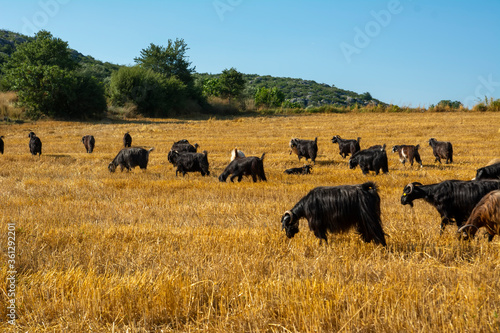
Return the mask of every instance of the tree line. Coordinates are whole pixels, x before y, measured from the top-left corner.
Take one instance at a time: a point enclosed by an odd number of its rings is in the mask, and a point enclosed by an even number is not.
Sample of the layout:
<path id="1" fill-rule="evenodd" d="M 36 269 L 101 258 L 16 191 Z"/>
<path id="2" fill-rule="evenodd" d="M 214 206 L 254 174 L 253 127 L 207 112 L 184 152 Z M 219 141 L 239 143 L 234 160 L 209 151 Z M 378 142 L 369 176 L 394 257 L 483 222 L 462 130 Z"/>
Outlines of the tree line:
<path id="1" fill-rule="evenodd" d="M 26 117 L 33 119 L 44 117 L 64 119 L 82 119 L 103 117 L 109 105 L 119 107 L 130 106 L 139 114 L 152 117 L 163 117 L 181 114 L 187 104 L 196 105 L 198 110 L 210 112 L 210 106 L 207 102 L 207 96 L 218 96 L 230 99 L 240 98 L 245 86 L 243 75 L 233 68 L 224 70 L 219 78 L 198 82 L 194 79 L 195 68 L 187 59 L 186 53 L 189 49 L 183 39 L 169 40 L 166 46 L 151 44 L 140 52 L 139 56 L 134 59 L 135 65 L 118 67 L 110 73 L 105 67 L 83 62 L 74 56 L 67 42 L 55 37 L 49 31 L 41 30 L 30 40 L 18 45 L 10 57 L 4 58 L 0 66 L 0 88 L 4 91 L 17 91 L 19 105 L 24 108 Z"/>

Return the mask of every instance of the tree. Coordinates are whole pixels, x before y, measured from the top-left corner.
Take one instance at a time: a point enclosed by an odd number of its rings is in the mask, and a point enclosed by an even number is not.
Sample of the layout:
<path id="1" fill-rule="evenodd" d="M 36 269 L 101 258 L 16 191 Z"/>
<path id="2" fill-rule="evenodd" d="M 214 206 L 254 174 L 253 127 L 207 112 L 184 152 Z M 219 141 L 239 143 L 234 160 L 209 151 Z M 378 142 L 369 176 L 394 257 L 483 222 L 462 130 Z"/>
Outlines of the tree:
<path id="1" fill-rule="evenodd" d="M 265 87 L 261 87 L 257 89 L 255 96 L 255 104 L 257 107 L 262 106 L 269 107 L 267 108 L 274 107 L 280 107 L 285 100 L 285 96 L 283 92 L 276 87 L 269 89 Z"/>
<path id="2" fill-rule="evenodd" d="M 189 49 L 183 39 L 177 39 L 173 42 L 170 38 L 166 47 L 155 45 L 152 42 L 148 48 L 141 50 L 140 57 L 134 58 L 134 61 L 140 66 L 144 68 L 169 77 L 175 76 L 185 84 L 190 85 L 193 83 L 193 79 L 192 75 L 195 71 L 195 67 L 190 68 L 191 63 L 187 60 L 186 53 Z"/>
<path id="3" fill-rule="evenodd" d="M 243 77 L 242 73 L 238 72 L 235 68 L 230 68 L 232 69 L 227 69 L 223 70 L 218 80 L 219 90 L 219 96 L 230 99 L 239 97 L 242 93 L 245 87 L 245 80 Z"/>
<path id="4" fill-rule="evenodd" d="M 44 116 L 64 118 L 82 118 L 99 116 L 103 114 L 106 109 L 103 87 L 95 79 L 76 73 L 77 64 L 72 60 L 70 51 L 66 42 L 54 37 L 48 32 L 43 30 L 37 33 L 33 41 L 21 44 L 4 65 L 5 77 L 2 84 L 8 89 L 18 91 L 19 104 L 25 108 L 27 116 L 34 119 Z"/>
<path id="5" fill-rule="evenodd" d="M 443 100 L 442 100 L 436 105 L 439 107 L 446 107 L 454 109 L 457 109 L 461 107 L 462 105 L 463 104 L 459 101 Z"/>
<path id="6" fill-rule="evenodd" d="M 187 86 L 175 76 L 168 77 L 139 66 L 132 67 L 122 67 L 119 71 L 113 73 L 110 80 L 109 93 L 111 100 L 114 105 L 122 106 L 128 103 L 135 105 L 139 113 L 148 116 L 160 117 L 169 115 L 185 101 L 187 93 Z"/>

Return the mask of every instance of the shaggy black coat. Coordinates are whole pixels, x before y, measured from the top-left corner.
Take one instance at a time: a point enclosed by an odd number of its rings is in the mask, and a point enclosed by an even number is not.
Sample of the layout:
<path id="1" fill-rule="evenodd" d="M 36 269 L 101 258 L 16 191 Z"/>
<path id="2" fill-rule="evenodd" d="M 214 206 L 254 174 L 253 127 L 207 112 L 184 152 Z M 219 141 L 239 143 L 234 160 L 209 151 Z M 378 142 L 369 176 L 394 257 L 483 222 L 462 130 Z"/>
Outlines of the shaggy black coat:
<path id="1" fill-rule="evenodd" d="M 358 136 L 357 140 L 351 139 L 342 139 L 338 134 L 331 139 L 332 143 L 338 143 L 339 149 L 339 154 L 344 158 L 346 158 L 346 156 L 352 155 L 357 152 L 361 150 L 360 148 L 360 144 L 359 143 L 361 138 L 359 137 Z"/>
<path id="2" fill-rule="evenodd" d="M 491 241 L 495 235 L 500 235 L 500 190 L 496 190 L 488 193 L 483 197 L 475 207 L 465 225 L 457 231 L 462 234 L 458 237 L 465 240 L 473 238 L 477 232 L 479 228 L 485 227 L 489 235 L 489 241 Z"/>
<path id="3" fill-rule="evenodd" d="M 95 145 L 95 138 L 91 135 L 87 135 L 82 137 L 82 142 L 84 145 L 86 149 L 87 153 L 92 153 L 94 149 Z"/>
<path id="4" fill-rule="evenodd" d="M 297 138 L 293 138 L 290 142 L 289 145 L 291 149 L 290 154 L 294 153 L 298 155 L 299 162 L 303 156 L 306 160 L 309 159 L 315 164 L 315 160 L 317 156 L 318 149 L 317 142 L 317 136 L 314 140 L 302 140 Z"/>
<path id="5" fill-rule="evenodd" d="M 299 230 L 299 220 L 303 218 L 307 219 L 310 230 L 314 232 L 316 237 L 327 242 L 327 232 L 334 233 L 342 233 L 354 228 L 365 242 L 372 242 L 386 246 L 385 235 L 382 228 L 380 216 L 380 200 L 375 183 L 370 182 L 358 185 L 346 185 L 331 187 L 318 187 L 312 190 L 304 197 L 289 211 L 285 212 L 281 219 L 282 227 L 286 232 L 287 238 L 292 238 Z"/>
<path id="6" fill-rule="evenodd" d="M 494 164 L 484 167 L 481 168 L 476 171 L 476 176 L 473 180 L 495 179 L 500 179 L 500 162 L 495 164 Z"/>
<path id="7" fill-rule="evenodd" d="M 28 136 L 30 138 L 29 145 L 30 153 L 33 155 L 37 155 L 38 153 L 40 157 L 42 153 L 42 143 L 39 137 L 38 138 L 34 132 L 30 132 Z"/>
<path id="8" fill-rule="evenodd" d="M 312 169 L 312 166 L 310 165 L 305 165 L 302 167 L 298 168 L 294 168 L 286 169 L 284 172 L 284 173 L 289 174 L 310 174 Z"/>
<path id="9" fill-rule="evenodd" d="M 421 168 L 422 166 L 422 161 L 420 155 L 418 151 L 419 147 L 419 145 L 396 145 L 392 147 L 392 152 L 395 153 L 397 152 L 399 154 L 399 158 L 402 164 L 404 165 L 407 160 L 409 161 L 412 167 L 415 159 L 420 165 Z"/>
<path id="10" fill-rule="evenodd" d="M 154 147 L 148 150 L 138 147 L 129 147 L 122 149 L 108 166 L 109 172 L 115 172 L 117 166 L 120 166 L 122 172 L 125 167 L 129 171 L 137 166 L 138 166 L 142 169 L 147 169 L 147 165 L 149 160 L 149 156 L 150 152 L 154 150 Z"/>
<path id="11" fill-rule="evenodd" d="M 3 154 L 4 154 L 4 142 L 3 140 L 4 136 L 0 136 L 0 153 Z"/>
<path id="12" fill-rule="evenodd" d="M 128 132 L 124 134 L 123 140 L 123 144 L 124 148 L 131 147 L 132 143 L 132 138 L 131 136 Z"/>
<path id="13" fill-rule="evenodd" d="M 260 157 L 262 158 L 252 156 L 250 157 L 245 157 L 236 159 L 230 162 L 223 172 L 219 177 L 219 182 L 225 182 L 231 173 L 230 181 L 233 182 L 236 177 L 238 178 L 238 182 L 242 181 L 243 176 L 251 176 L 254 183 L 258 179 L 263 181 L 267 181 L 264 169 L 263 162 L 265 153 Z"/>
<path id="14" fill-rule="evenodd" d="M 435 207 L 441 216 L 441 233 L 445 229 L 446 225 L 455 222 L 458 227 L 462 226 L 469 216 L 476 205 L 484 195 L 491 191 L 500 189 L 500 181 L 489 180 L 477 181 L 447 180 L 440 183 L 426 185 L 416 182 L 411 183 L 405 186 L 401 199 L 401 204 L 413 206 L 413 201 L 419 199 L 423 199 L 430 204 Z"/>
<path id="15" fill-rule="evenodd" d="M 355 169 L 359 165 L 363 173 L 364 174 L 368 174 L 369 171 L 374 171 L 377 176 L 381 169 L 383 173 L 388 173 L 388 160 L 384 145 L 383 146 L 362 150 L 354 154 L 349 160 L 349 165 L 350 169 Z"/>
<path id="16" fill-rule="evenodd" d="M 176 172 L 176 177 L 180 171 L 184 177 L 187 172 L 200 172 L 202 176 L 210 175 L 209 168 L 209 164 L 207 154 L 207 150 L 202 153 L 182 152 L 172 151 L 169 155 L 169 160 L 173 165 L 177 167 Z"/>
<path id="17" fill-rule="evenodd" d="M 436 139 L 432 138 L 430 139 L 429 140 L 429 145 L 432 147 L 434 156 L 436 157 L 435 161 L 437 161 L 441 164 L 441 159 L 445 159 L 445 163 L 447 164 L 449 163 L 453 163 L 453 148 L 451 143 L 450 142 L 438 141 Z"/>

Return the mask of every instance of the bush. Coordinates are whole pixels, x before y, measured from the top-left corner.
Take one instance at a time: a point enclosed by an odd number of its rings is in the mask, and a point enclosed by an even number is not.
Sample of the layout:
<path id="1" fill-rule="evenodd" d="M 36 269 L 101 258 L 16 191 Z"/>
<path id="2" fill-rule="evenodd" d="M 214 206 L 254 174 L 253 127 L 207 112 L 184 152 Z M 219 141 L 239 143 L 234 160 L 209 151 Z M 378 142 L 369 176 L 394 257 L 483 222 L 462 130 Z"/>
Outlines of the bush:
<path id="1" fill-rule="evenodd" d="M 123 67 L 111 76 L 109 87 L 109 94 L 112 104 L 116 106 L 123 106 L 130 103 L 137 107 L 137 112 L 145 116 L 159 117 L 172 115 L 186 101 L 188 94 L 187 86 L 174 76 L 169 77 L 138 66 L 132 67 Z"/>

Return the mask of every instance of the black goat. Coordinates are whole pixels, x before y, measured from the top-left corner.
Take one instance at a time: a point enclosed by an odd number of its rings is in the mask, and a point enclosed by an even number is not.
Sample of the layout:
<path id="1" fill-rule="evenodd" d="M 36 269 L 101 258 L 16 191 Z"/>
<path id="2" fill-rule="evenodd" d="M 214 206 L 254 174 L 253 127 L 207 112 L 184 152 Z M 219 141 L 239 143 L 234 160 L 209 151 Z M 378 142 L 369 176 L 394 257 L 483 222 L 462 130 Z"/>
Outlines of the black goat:
<path id="1" fill-rule="evenodd" d="M 292 238 L 295 234 L 299 232 L 299 219 L 307 218 L 310 230 L 313 231 L 316 237 L 327 242 L 327 232 L 334 233 L 342 233 L 354 228 L 362 238 L 364 242 L 373 242 L 386 246 L 385 235 L 382 228 L 380 216 L 380 200 L 375 183 L 371 182 L 367 182 L 359 185 L 346 185 L 331 187 L 318 187 L 312 190 L 304 197 L 289 211 L 285 212 L 281 219 L 282 229 L 286 229 L 286 234 L 288 238 Z"/>
<path id="2" fill-rule="evenodd" d="M 189 152 L 196 153 L 199 146 L 196 142 L 194 145 L 191 145 L 188 140 L 184 139 L 173 143 L 172 148 L 171 146 L 171 151 L 184 152 Z"/>
<path id="3" fill-rule="evenodd" d="M 359 137 L 358 136 L 357 140 L 351 139 L 343 139 L 338 135 L 336 135 L 331 139 L 332 143 L 338 143 L 339 149 L 339 154 L 344 158 L 350 154 L 352 155 L 357 152 L 361 150 L 360 148 L 360 144 L 359 143 L 361 138 Z"/>
<path id="4" fill-rule="evenodd" d="M 303 140 L 296 138 L 291 139 L 289 145 L 291 149 L 290 154 L 294 153 L 298 155 L 299 162 L 303 156 L 306 160 L 309 159 L 315 164 L 315 160 L 317 156 L 318 149 L 317 142 L 317 136 L 314 140 Z"/>
<path id="5" fill-rule="evenodd" d="M 461 227 L 458 231 L 461 235 L 458 237 L 466 240 L 475 236 L 479 228 L 485 227 L 489 235 L 489 241 L 491 241 L 495 235 L 500 235 L 500 190 L 496 190 L 485 195 L 479 202 L 473 210 L 465 225 Z"/>
<path id="6" fill-rule="evenodd" d="M 39 137 L 37 137 L 35 133 L 31 131 L 28 136 L 30 138 L 29 145 L 30 153 L 33 155 L 37 155 L 38 153 L 40 157 L 42 153 L 42 143 Z"/>
<path id="7" fill-rule="evenodd" d="M 173 165 L 177 167 L 176 172 L 176 177 L 180 171 L 184 177 L 187 172 L 200 172 L 202 176 L 210 175 L 209 168 L 209 164 L 207 156 L 207 150 L 202 153 L 182 152 L 180 153 L 176 151 L 171 151 L 171 155 L 169 152 L 169 160 Z"/>
<path id="8" fill-rule="evenodd" d="M 500 179 L 500 162 L 495 163 L 497 164 L 492 164 L 481 168 L 476 171 L 476 176 L 473 180 L 495 179 Z"/>
<path id="9" fill-rule="evenodd" d="M 430 139 L 429 140 L 429 145 L 432 147 L 434 156 L 436 157 L 435 161 L 437 161 L 441 164 L 441 159 L 446 159 L 445 163 L 447 164 L 449 163 L 453 163 L 453 148 L 451 143 L 450 142 L 438 141 L 436 139 L 432 138 Z"/>
<path id="10" fill-rule="evenodd" d="M 95 138 L 91 135 L 87 135 L 82 137 L 82 142 L 84 145 L 86 149 L 87 153 L 92 153 L 94 149 L 95 145 Z"/>
<path id="11" fill-rule="evenodd" d="M 109 172 L 115 172 L 117 166 L 120 166 L 122 172 L 125 167 L 129 171 L 137 166 L 138 166 L 142 169 L 147 169 L 147 165 L 149 160 L 149 156 L 150 152 L 154 150 L 154 147 L 148 150 L 138 147 L 129 147 L 122 149 L 108 166 Z"/>
<path id="12" fill-rule="evenodd" d="M 128 132 L 124 134 L 123 141 L 124 148 L 131 147 L 132 143 L 132 138 L 131 136 Z"/>
<path id="13" fill-rule="evenodd" d="M 364 174 L 368 174 L 369 171 L 374 171 L 377 176 L 381 169 L 383 173 L 388 173 L 388 162 L 387 155 L 385 149 L 385 145 L 377 147 L 372 147 L 359 151 L 350 157 L 349 161 L 349 165 L 350 169 L 355 169 L 359 165 L 363 173 Z"/>
<path id="14" fill-rule="evenodd" d="M 420 165 L 421 168 L 422 166 L 422 161 L 420 155 L 418 151 L 419 147 L 418 143 L 416 146 L 412 145 L 396 145 L 392 147 L 392 152 L 395 153 L 397 152 L 399 154 L 399 158 L 402 164 L 404 165 L 407 160 L 409 161 L 411 166 L 413 166 L 413 163 L 415 159 Z"/>
<path id="15" fill-rule="evenodd" d="M 3 140 L 4 136 L 0 136 L 0 153 L 3 154 L 4 154 L 4 142 Z"/>
<path id="16" fill-rule="evenodd" d="M 228 176 L 232 174 L 230 178 L 232 183 L 237 176 L 239 182 L 242 180 L 243 176 L 251 176 L 254 183 L 258 179 L 263 181 L 267 181 L 264 170 L 263 163 L 265 152 L 260 158 L 252 156 L 250 157 L 245 157 L 236 159 L 230 162 L 223 172 L 219 177 L 219 182 L 225 182 Z"/>
<path id="17" fill-rule="evenodd" d="M 284 171 L 284 173 L 289 174 L 310 174 L 312 169 L 312 166 L 310 165 L 304 165 L 303 167 L 297 168 L 291 168 Z"/>
<path id="18" fill-rule="evenodd" d="M 481 199 L 485 195 L 490 191 L 500 189 L 500 181 L 489 180 L 477 181 L 446 180 L 440 183 L 426 185 L 416 182 L 411 183 L 405 186 L 401 199 L 401 204 L 413 206 L 413 200 L 422 199 L 435 207 L 441 216 L 441 233 L 444 230 L 446 225 L 455 222 L 458 227 L 462 226 L 469 216 L 476 205 Z"/>

